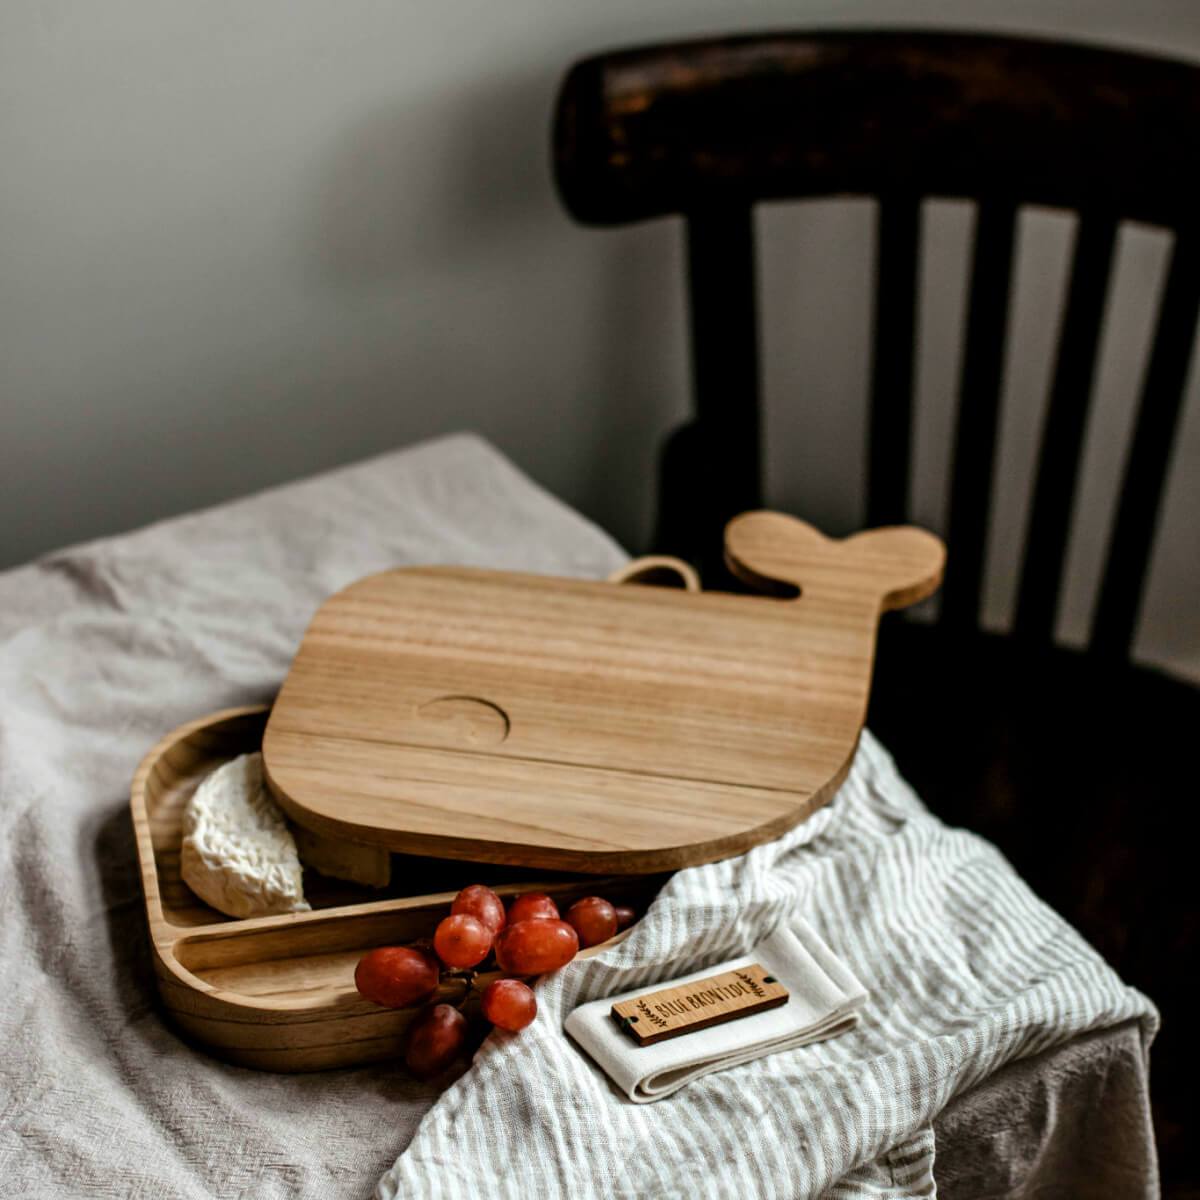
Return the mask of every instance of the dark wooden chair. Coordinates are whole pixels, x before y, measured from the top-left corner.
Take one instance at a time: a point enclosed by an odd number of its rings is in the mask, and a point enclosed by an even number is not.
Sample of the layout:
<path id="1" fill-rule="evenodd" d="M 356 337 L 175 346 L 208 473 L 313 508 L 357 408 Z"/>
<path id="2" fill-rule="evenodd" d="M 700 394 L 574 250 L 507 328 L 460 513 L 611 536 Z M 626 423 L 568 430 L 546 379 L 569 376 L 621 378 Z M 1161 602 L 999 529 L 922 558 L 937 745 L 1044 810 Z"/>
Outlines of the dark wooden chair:
<path id="1" fill-rule="evenodd" d="M 753 205 L 762 200 L 849 195 L 878 197 L 877 288 L 866 503 L 870 525 L 905 521 L 912 455 L 914 346 L 920 205 L 927 196 L 971 198 L 978 208 L 951 480 L 947 575 L 937 624 L 886 623 L 881 642 L 870 722 L 935 812 L 993 838 L 1034 888 L 1076 924 L 1125 976 L 1159 1002 L 1165 1021 L 1154 1055 L 1156 1119 L 1167 1179 L 1194 1171 L 1187 1145 L 1197 1038 L 1185 1030 L 1194 1008 L 1183 988 L 1200 939 L 1188 821 L 1200 790 L 1181 763 L 1200 722 L 1199 691 L 1129 660 L 1200 308 L 1200 67 L 1077 45 L 998 37 L 873 32 L 755 36 L 632 49 L 589 58 L 571 68 L 559 95 L 554 136 L 555 174 L 565 207 L 584 224 L 615 225 L 669 215 L 682 216 L 687 241 L 695 418 L 669 438 L 662 457 L 656 549 L 690 558 L 710 581 L 721 580 L 720 531 L 729 515 L 762 504 Z M 1017 214 L 1028 203 L 1074 209 L 1080 217 L 1027 533 L 1012 634 L 982 633 L 979 618 Z M 1168 227 L 1176 236 L 1086 651 L 1055 646 L 1054 630 L 1115 235 L 1123 218 Z"/>

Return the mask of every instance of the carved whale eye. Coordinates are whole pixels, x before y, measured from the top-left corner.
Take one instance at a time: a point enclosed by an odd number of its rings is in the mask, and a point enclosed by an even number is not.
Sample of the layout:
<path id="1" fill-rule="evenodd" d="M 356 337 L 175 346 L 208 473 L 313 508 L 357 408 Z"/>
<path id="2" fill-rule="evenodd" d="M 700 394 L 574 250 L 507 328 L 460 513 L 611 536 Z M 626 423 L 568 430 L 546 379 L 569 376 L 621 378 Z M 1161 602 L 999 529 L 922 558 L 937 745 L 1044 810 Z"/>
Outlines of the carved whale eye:
<path id="1" fill-rule="evenodd" d="M 463 695 L 450 695 L 437 698 L 418 706 L 417 717 L 439 741 L 455 745 L 492 746 L 501 744 L 508 736 L 511 726 L 508 716 L 499 705 L 481 698 Z"/>

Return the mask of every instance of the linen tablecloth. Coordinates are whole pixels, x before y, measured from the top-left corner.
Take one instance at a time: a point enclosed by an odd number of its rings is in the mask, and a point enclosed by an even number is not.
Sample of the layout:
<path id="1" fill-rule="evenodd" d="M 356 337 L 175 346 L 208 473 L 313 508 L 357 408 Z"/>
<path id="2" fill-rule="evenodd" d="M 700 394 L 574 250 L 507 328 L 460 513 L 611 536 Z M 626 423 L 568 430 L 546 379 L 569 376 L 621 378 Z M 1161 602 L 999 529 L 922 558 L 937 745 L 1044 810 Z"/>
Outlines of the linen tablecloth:
<path id="1" fill-rule="evenodd" d="M 217 708 L 271 699 L 315 607 L 330 593 L 362 574 L 406 563 L 455 562 L 590 577 L 603 576 L 624 558 L 610 538 L 533 485 L 478 438 L 458 436 L 389 455 L 215 509 L 60 552 L 0 576 L 0 980 L 0 1194 L 17 1197 L 350 1197 L 367 1195 L 409 1143 L 442 1087 L 417 1083 L 389 1064 L 294 1077 L 232 1068 L 185 1045 L 164 1021 L 157 1004 L 128 807 L 128 782 L 141 756 L 169 727 Z M 922 1165 L 934 1147 L 944 1195 L 1018 1194 L 1025 1185 L 1062 1186 L 1062 1163 L 1086 1146 L 1095 1178 L 1130 1182 L 1129 1195 L 1149 1194 L 1153 1157 L 1146 1116 L 1147 1008 L 1131 993 L 1126 1022 L 1114 1011 L 1086 1038 L 1066 1036 L 1081 1023 L 1066 1012 L 1042 1053 L 1023 1058 L 948 1101 L 919 1139 Z M 505 1048 L 493 1037 L 459 1089 L 445 1096 L 402 1170 L 429 1170 L 428 1146 L 478 1073 L 494 1073 Z M 765 1183 L 763 1194 L 795 1195 L 799 1174 L 789 1167 Z M 565 1158 L 540 1164 L 547 1196 L 564 1184 Z M 803 1162 L 805 1131 L 797 1127 L 789 1161 Z M 658 1171 L 670 1195 L 670 1157 L 665 1144 Z M 693 1194 L 695 1178 L 679 1181 L 679 1194 Z M 466 1193 L 491 1194 L 487 1178 Z M 502 1111 L 492 1137 L 506 1136 Z M 1120 1129 L 1119 1148 L 1105 1133 Z"/>
<path id="2" fill-rule="evenodd" d="M 929 813 L 900 778 L 889 755 L 864 731 L 851 772 L 831 803 L 785 835 L 737 857 L 675 873 L 629 938 L 576 968 L 547 976 L 538 983 L 539 1019 L 519 1035 L 494 1034 L 428 1117 L 379 1190 L 381 1200 L 417 1196 L 453 1200 L 489 1175 L 488 1195 L 506 1199 L 578 1200 L 814 1196 L 901 1198 L 934 1194 L 936 1139 L 932 1123 L 952 1099 L 1009 1062 L 1139 1017 L 1147 1049 L 1158 1016 L 1146 998 L 1124 984 L 1071 927 L 1034 897 L 995 848 L 974 834 L 948 828 Z M 563 1018 L 582 1002 L 670 980 L 747 953 L 795 913 L 803 917 L 870 994 L 856 1027 L 842 1035 L 705 1076 L 653 1105 L 633 1105 L 562 1034 Z M 1153 1195 L 1153 1181 L 1121 1171 L 1115 1196 Z M 1071 1196 L 1086 1195 L 1072 1162 L 1070 1175 L 1048 1181 Z M 1129 1129 L 1135 1139 L 1146 1131 L 1144 1116 Z"/>

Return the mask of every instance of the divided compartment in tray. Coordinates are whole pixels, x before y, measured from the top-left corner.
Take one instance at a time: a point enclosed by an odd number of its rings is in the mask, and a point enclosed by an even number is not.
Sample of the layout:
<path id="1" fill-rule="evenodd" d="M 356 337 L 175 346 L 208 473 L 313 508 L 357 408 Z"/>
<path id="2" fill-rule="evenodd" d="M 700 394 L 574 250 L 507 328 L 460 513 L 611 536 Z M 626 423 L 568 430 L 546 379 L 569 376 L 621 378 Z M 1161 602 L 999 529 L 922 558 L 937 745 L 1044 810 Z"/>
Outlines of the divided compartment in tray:
<path id="1" fill-rule="evenodd" d="M 215 713 L 174 730 L 146 756 L 134 779 L 131 803 L 160 992 L 177 1026 L 218 1056 L 243 1065 L 285 1071 L 320 1069 L 378 1060 L 401 1052 L 404 1030 L 417 1009 L 385 1010 L 359 997 L 352 979 L 360 955 L 374 947 L 430 937 L 460 886 L 484 881 L 505 897 L 531 889 L 547 891 L 564 906 L 582 895 L 599 894 L 644 911 L 666 876 L 607 878 L 402 855 L 393 855 L 392 886 L 382 890 L 326 878 L 306 868 L 304 884 L 312 912 L 241 919 L 225 916 L 200 901 L 181 880 L 179 869 L 182 809 L 205 775 L 233 757 L 259 748 L 270 707 L 258 706 Z M 442 985 L 441 997 L 458 999 L 463 984 L 450 980 Z M 588 957 L 605 949 L 601 945 L 580 953 Z"/>
<path id="2" fill-rule="evenodd" d="M 210 989 L 250 999 L 285 997 L 290 1008 L 329 1004 L 374 1006 L 360 1000 L 353 984 L 353 973 L 359 957 L 373 947 L 408 943 L 431 937 L 437 924 L 446 914 L 455 892 L 350 907 L 313 914 L 232 921 L 221 927 L 183 935 L 173 943 L 172 954 L 179 965 Z M 583 895 L 602 893 L 619 902 L 644 902 L 647 884 L 640 880 L 595 878 L 587 881 L 547 884 L 545 890 L 566 905 Z M 505 900 L 525 889 L 524 885 L 500 885 L 496 890 Z M 580 953 L 590 957 L 612 941 Z M 453 994 L 459 985 L 447 985 L 446 994 Z"/>

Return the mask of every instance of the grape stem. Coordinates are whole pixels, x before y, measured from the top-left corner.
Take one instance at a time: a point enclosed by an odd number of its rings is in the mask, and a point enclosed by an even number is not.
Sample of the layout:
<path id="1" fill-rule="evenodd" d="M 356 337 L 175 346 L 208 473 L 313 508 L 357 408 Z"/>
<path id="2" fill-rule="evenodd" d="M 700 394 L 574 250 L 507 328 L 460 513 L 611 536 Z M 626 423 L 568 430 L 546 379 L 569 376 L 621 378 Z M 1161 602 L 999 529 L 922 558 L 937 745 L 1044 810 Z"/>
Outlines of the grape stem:
<path id="1" fill-rule="evenodd" d="M 443 979 L 452 979 L 463 982 L 465 985 L 463 993 L 459 1000 L 451 1006 L 461 1011 L 476 985 L 478 971 L 471 969 L 463 970 L 450 970 L 443 973 Z"/>

